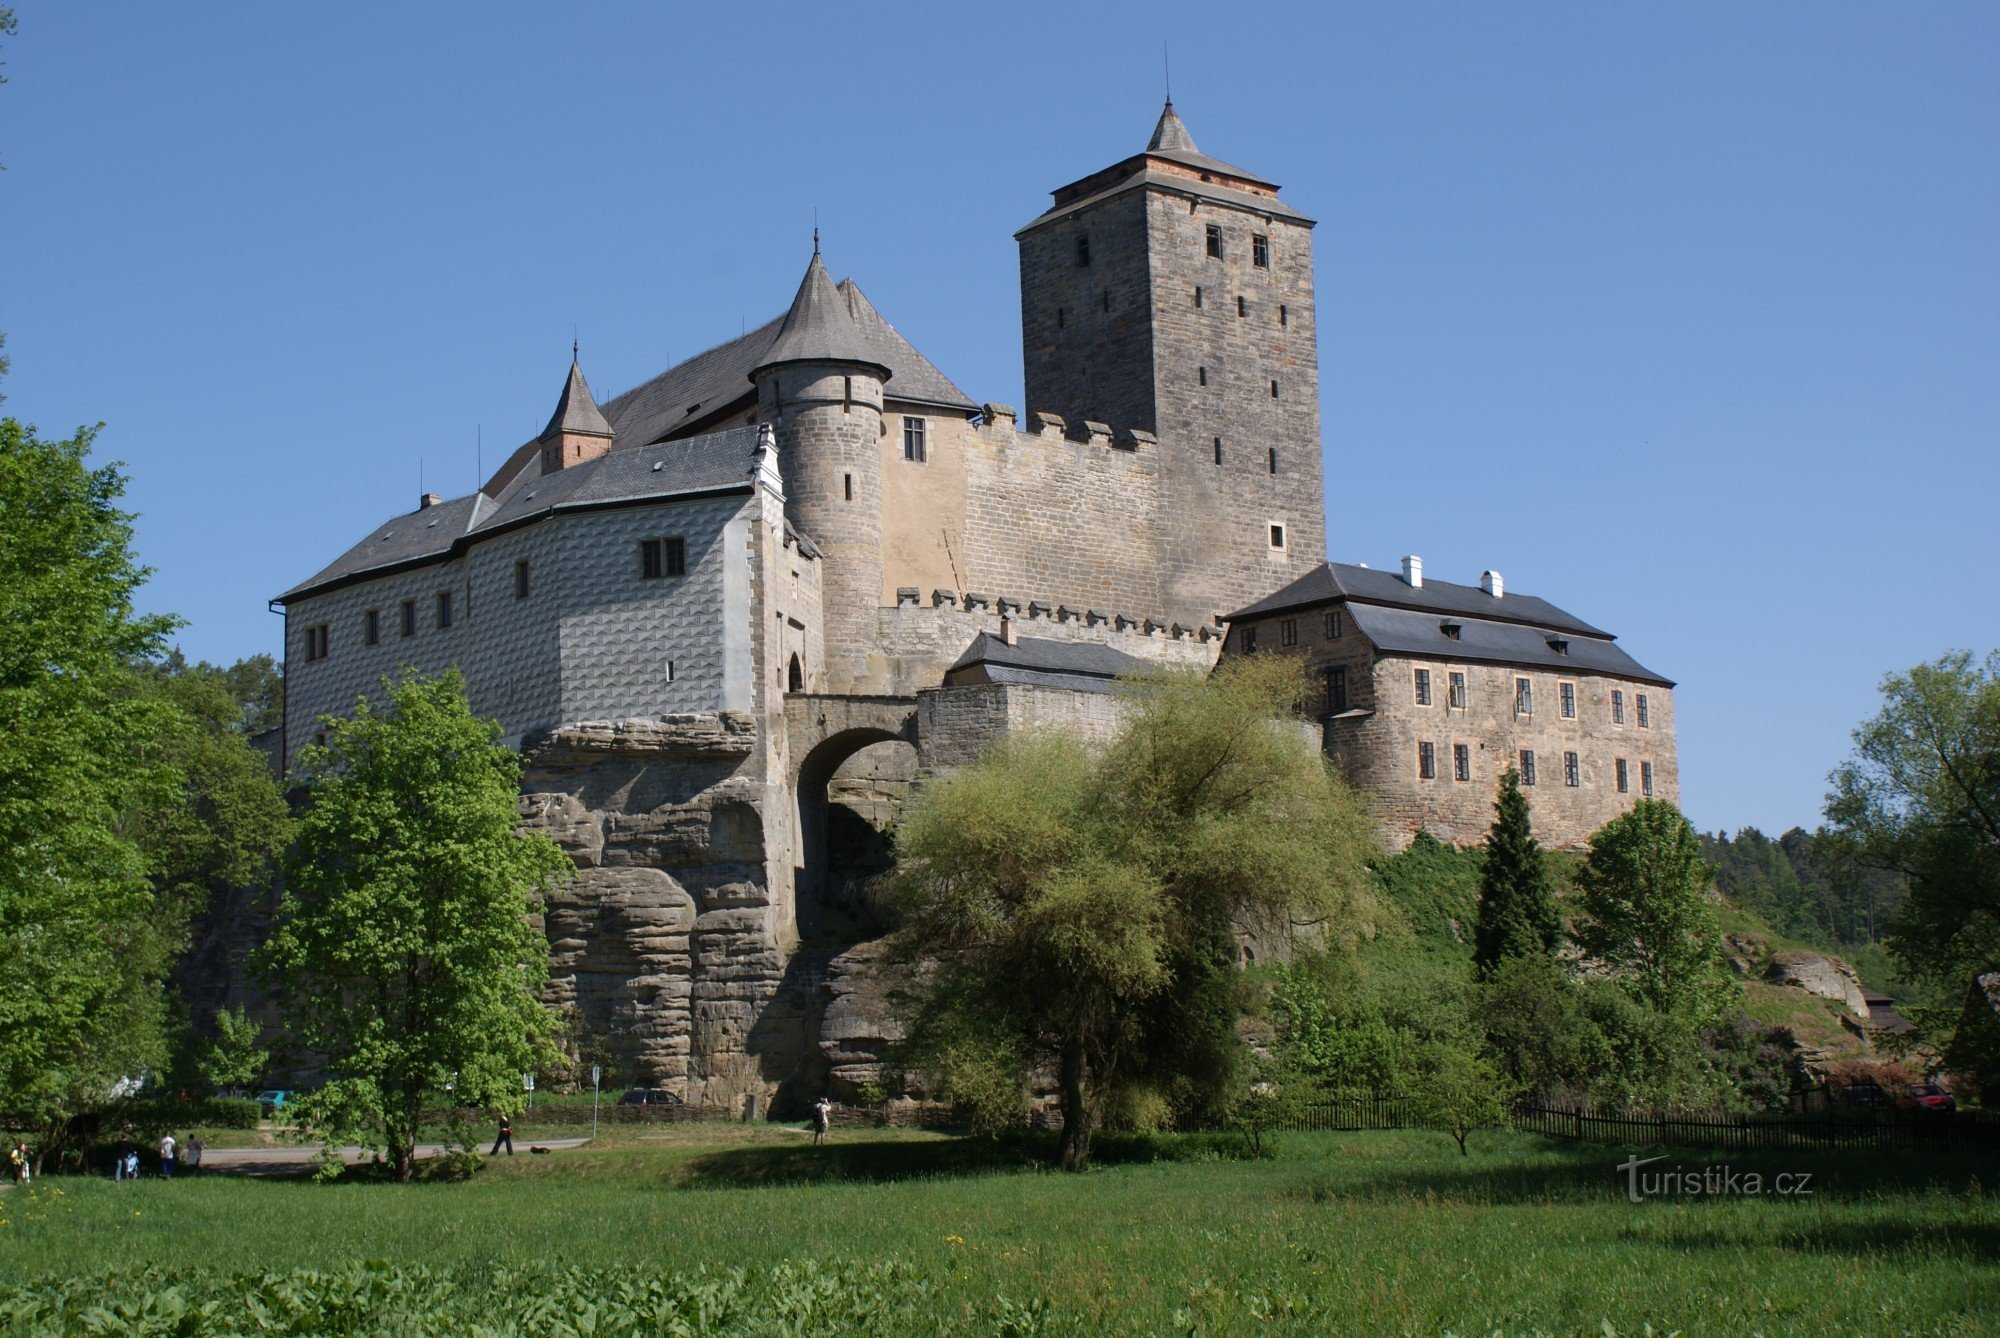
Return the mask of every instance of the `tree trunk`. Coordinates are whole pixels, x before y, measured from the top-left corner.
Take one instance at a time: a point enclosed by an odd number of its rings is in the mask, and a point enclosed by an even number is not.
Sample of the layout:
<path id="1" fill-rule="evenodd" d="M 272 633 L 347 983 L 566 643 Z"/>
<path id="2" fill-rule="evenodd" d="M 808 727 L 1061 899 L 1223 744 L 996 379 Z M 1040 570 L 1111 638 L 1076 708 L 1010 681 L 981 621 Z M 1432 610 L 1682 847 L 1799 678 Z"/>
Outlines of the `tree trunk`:
<path id="1" fill-rule="evenodd" d="M 1064 1171 L 1082 1171 L 1087 1163 L 1090 1141 L 1090 1113 L 1085 1098 L 1085 1060 L 1081 1043 L 1071 1042 L 1065 1044 L 1061 1055 L 1059 1081 L 1059 1100 L 1062 1119 L 1059 1165 Z"/>

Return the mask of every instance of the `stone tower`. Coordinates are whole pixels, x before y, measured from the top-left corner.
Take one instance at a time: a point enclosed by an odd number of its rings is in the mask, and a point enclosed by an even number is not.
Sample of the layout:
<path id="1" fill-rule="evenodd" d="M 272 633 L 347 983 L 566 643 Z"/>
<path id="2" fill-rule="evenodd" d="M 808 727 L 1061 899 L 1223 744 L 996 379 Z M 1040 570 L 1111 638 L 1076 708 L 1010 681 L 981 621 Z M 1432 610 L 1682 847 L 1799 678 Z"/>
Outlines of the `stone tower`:
<path id="1" fill-rule="evenodd" d="M 609 453 L 615 433 L 592 396 L 580 368 L 577 348 L 573 343 L 573 359 L 562 394 L 548 424 L 539 438 L 543 474 L 550 474 Z"/>
<path id="2" fill-rule="evenodd" d="M 816 250 L 776 338 L 750 377 L 757 386 L 759 418 L 775 425 L 779 463 L 785 482 L 787 519 L 820 550 L 825 662 L 820 690 L 849 693 L 865 688 L 867 653 L 877 638 L 877 616 L 884 594 L 882 447 L 883 389 L 891 371 L 874 358 L 845 298 L 834 286 Z"/>
<path id="3" fill-rule="evenodd" d="M 1056 191 L 1052 208 L 1019 232 L 1027 410 L 1061 415 L 1074 435 L 1086 419 L 1159 436 L 1163 518 L 1170 522 L 1161 578 L 1173 610 L 1203 624 L 1315 567 L 1326 557 L 1311 221 L 1279 200 L 1277 187 L 1256 174 L 1202 154 L 1168 102 L 1144 151 Z"/>

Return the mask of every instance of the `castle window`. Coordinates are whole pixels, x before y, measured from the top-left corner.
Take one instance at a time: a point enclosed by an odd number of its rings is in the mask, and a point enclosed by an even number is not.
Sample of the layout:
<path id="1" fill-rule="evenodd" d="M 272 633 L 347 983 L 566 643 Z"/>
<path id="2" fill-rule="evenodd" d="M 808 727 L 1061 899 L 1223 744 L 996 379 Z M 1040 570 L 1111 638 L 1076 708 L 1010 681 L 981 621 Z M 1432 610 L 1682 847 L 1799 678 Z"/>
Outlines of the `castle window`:
<path id="1" fill-rule="evenodd" d="M 1204 297 L 1202 287 L 1196 286 L 1194 290 L 1194 305 L 1196 309 L 1202 309 L 1204 305 Z"/>
<path id="2" fill-rule="evenodd" d="M 1278 453 L 1276 447 L 1268 448 L 1268 473 L 1275 476 L 1278 472 Z"/>
<path id="3" fill-rule="evenodd" d="M 1223 450 L 1222 439 L 1218 437 L 1213 438 L 1213 455 L 1214 463 L 1219 466 L 1223 463 Z"/>
<path id="4" fill-rule="evenodd" d="M 1273 399 L 1279 398 L 1279 380 L 1273 379 L 1270 384 L 1270 394 Z"/>
<path id="5" fill-rule="evenodd" d="M 1281 326 L 1288 326 L 1288 306 L 1281 304 L 1279 308 Z"/>
<path id="6" fill-rule="evenodd" d="M 1568 682 L 1559 683 L 1559 708 L 1561 717 L 1565 719 L 1576 719 L 1576 701 L 1575 684 Z"/>
<path id="7" fill-rule="evenodd" d="M 843 413 L 851 413 L 853 397 L 853 379 L 850 375 L 843 377 Z"/>
<path id="8" fill-rule="evenodd" d="M 1435 778 L 1435 751 L 1432 742 L 1425 741 L 1418 744 L 1418 766 L 1420 779 L 1429 780 Z"/>
<path id="9" fill-rule="evenodd" d="M 1257 646 L 1257 628 L 1253 625 L 1246 625 L 1241 630 L 1239 641 L 1241 651 L 1246 654 L 1255 653 Z"/>
<path id="10" fill-rule="evenodd" d="M 1445 638 L 1456 641 L 1461 639 L 1462 633 L 1462 625 L 1454 621 L 1447 619 L 1440 622 L 1440 632 Z"/>
<path id="11" fill-rule="evenodd" d="M 795 652 L 790 658 L 788 673 L 788 689 L 792 692 L 802 692 L 804 688 L 804 677 L 800 658 Z"/>
<path id="12" fill-rule="evenodd" d="M 1617 758 L 1614 762 L 1616 791 L 1621 794 L 1627 793 L 1629 788 L 1627 760 L 1623 758 Z"/>
<path id="13" fill-rule="evenodd" d="M 1076 266 L 1081 267 L 1088 267 L 1091 262 L 1089 239 L 1087 234 L 1079 234 L 1076 239 Z"/>
<path id="14" fill-rule="evenodd" d="M 1639 728 L 1649 728 L 1649 708 L 1647 694 L 1641 693 L 1636 695 L 1636 701 L 1637 723 Z"/>
<path id="15" fill-rule="evenodd" d="M 452 628 L 454 621 L 454 607 L 453 592 L 448 590 L 436 592 L 435 613 L 436 626 L 441 630 Z"/>
<path id="16" fill-rule="evenodd" d="M 1281 639 L 1281 645 L 1288 647 L 1296 646 L 1298 642 L 1298 633 L 1297 620 L 1293 618 L 1283 619 L 1280 625 Z"/>
<path id="17" fill-rule="evenodd" d="M 378 609 L 368 609 L 364 615 L 364 644 L 370 646 L 378 645 L 380 641 L 380 614 Z"/>
<path id="18" fill-rule="evenodd" d="M 1269 537 L 1270 547 L 1275 550 L 1281 550 L 1285 548 L 1285 532 L 1283 524 L 1273 524 L 1269 525 Z"/>
<path id="19" fill-rule="evenodd" d="M 904 419 L 903 457 L 907 461 L 922 463 L 927 460 L 926 419 L 913 417 Z"/>
<path id="20" fill-rule="evenodd" d="M 1340 610 L 1331 610 L 1326 613 L 1324 621 L 1325 635 L 1331 639 L 1339 639 L 1342 635 L 1342 616 Z"/>
<path id="21" fill-rule="evenodd" d="M 1247 302 L 1245 296 L 1239 295 L 1236 301 L 1239 318 L 1247 316 Z"/>
<path id="22" fill-rule="evenodd" d="M 1220 225 L 1210 223 L 1206 228 L 1206 255 L 1211 258 L 1222 259 L 1224 255 L 1223 231 Z"/>
<path id="23" fill-rule="evenodd" d="M 1536 782 L 1536 762 L 1535 753 L 1531 750 L 1522 750 L 1519 754 L 1519 765 L 1520 783 L 1526 787 L 1533 787 Z"/>
<path id="24" fill-rule="evenodd" d="M 1329 715 L 1344 712 L 1348 707 L 1347 682 L 1347 668 L 1339 666 L 1328 669 L 1326 675 Z"/>
<path id="25" fill-rule="evenodd" d="M 1653 764 L 1649 761 L 1641 761 L 1641 787 L 1643 797 L 1650 798 L 1654 797 L 1654 783 Z"/>
<path id="26" fill-rule="evenodd" d="M 329 624 L 322 623 L 306 627 L 305 632 L 304 658 L 308 663 L 326 658 L 329 652 Z"/>
<path id="27" fill-rule="evenodd" d="M 1453 749 L 1454 779 L 1460 782 L 1470 781 L 1470 753 L 1469 746 L 1465 744 L 1456 744 Z"/>
<path id="28" fill-rule="evenodd" d="M 676 667 L 675 663 L 672 659 L 668 659 L 665 663 L 665 678 L 667 682 L 671 683 L 676 680 Z"/>
<path id="29" fill-rule="evenodd" d="M 686 568 L 685 539 L 677 536 L 664 539 L 640 540 L 641 578 L 646 579 L 683 576 Z"/>
<path id="30" fill-rule="evenodd" d="M 1577 752 L 1567 751 L 1563 754 L 1564 776 L 1565 787 L 1574 788 L 1580 786 L 1580 775 L 1578 757 Z"/>
<path id="31" fill-rule="evenodd" d="M 1432 702 L 1432 692 L 1431 675 L 1428 669 L 1419 668 L 1414 671 L 1415 704 L 1419 706 L 1430 706 Z"/>
<path id="32" fill-rule="evenodd" d="M 851 473 L 846 473 L 843 475 L 844 485 L 844 500 L 851 502 L 854 498 L 853 477 Z"/>
<path id="33" fill-rule="evenodd" d="M 400 634 L 404 637 L 414 636 L 416 632 L 416 600 L 403 600 L 400 606 Z"/>
<path id="34" fill-rule="evenodd" d="M 1198 366 L 1198 384 L 1205 387 L 1208 383 L 1206 370 L 1205 366 Z"/>
<path id="35" fill-rule="evenodd" d="M 1520 716 L 1531 716 L 1533 711 L 1532 681 L 1524 677 L 1518 677 L 1515 681 L 1515 713 Z"/>
<path id="36" fill-rule="evenodd" d="M 1252 252 L 1253 266 L 1261 268 L 1268 268 L 1270 261 L 1270 252 L 1268 236 L 1260 234 L 1252 236 Z"/>
<path id="37" fill-rule="evenodd" d="M 1102 294 L 1102 309 L 1108 313 L 1111 309 L 1111 299 L 1109 289 L 1105 288 Z"/>
<path id="38" fill-rule="evenodd" d="M 1611 708 L 1612 724 L 1617 725 L 1623 725 L 1625 720 L 1624 694 L 1622 689 L 1613 689 L 1611 693 Z"/>
<path id="39" fill-rule="evenodd" d="M 1057 313 L 1057 324 L 1059 330 L 1065 327 L 1065 312 L 1063 308 L 1059 307 Z"/>
<path id="40" fill-rule="evenodd" d="M 1463 710 L 1467 709 L 1467 687 L 1465 674 L 1461 671 L 1451 671 L 1448 680 L 1448 705 L 1449 709 Z"/>
<path id="41" fill-rule="evenodd" d="M 514 595 L 517 600 L 524 600 L 529 597 L 531 588 L 530 565 L 528 559 L 521 559 L 514 564 Z"/>

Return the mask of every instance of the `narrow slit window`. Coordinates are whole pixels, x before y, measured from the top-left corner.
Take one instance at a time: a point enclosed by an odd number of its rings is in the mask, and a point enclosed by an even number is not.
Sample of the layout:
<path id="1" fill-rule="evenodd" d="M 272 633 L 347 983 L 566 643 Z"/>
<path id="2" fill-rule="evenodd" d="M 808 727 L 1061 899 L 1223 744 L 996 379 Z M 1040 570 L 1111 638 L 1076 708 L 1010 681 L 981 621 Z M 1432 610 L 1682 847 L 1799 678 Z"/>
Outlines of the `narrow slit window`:
<path id="1" fill-rule="evenodd" d="M 1203 288 L 1197 285 L 1194 290 L 1194 305 L 1196 309 L 1202 309 L 1204 305 L 1204 299 Z"/>
<path id="2" fill-rule="evenodd" d="M 1215 437 L 1213 440 L 1213 460 L 1215 464 L 1219 466 L 1223 463 L 1223 446 L 1221 437 Z"/>
<path id="3" fill-rule="evenodd" d="M 439 591 L 436 596 L 436 625 L 440 630 L 452 628 L 454 622 L 454 599 L 452 591 Z"/>
<path id="4" fill-rule="evenodd" d="M 1198 366 L 1198 384 L 1205 387 L 1208 383 L 1206 366 Z"/>
<path id="5" fill-rule="evenodd" d="M 378 645 L 380 641 L 380 612 L 376 609 L 368 609 L 364 615 L 364 644 L 370 646 Z"/>
<path id="6" fill-rule="evenodd" d="M 1268 448 L 1267 462 L 1269 474 L 1274 475 L 1278 474 L 1278 453 L 1276 447 Z"/>
<path id="7" fill-rule="evenodd" d="M 514 595 L 517 600 L 525 600 L 530 596 L 531 588 L 530 565 L 528 559 L 521 559 L 514 564 Z"/>
<path id="8" fill-rule="evenodd" d="M 415 635 L 417 628 L 416 600 L 403 600 L 400 606 L 400 635 L 404 637 L 410 637 Z"/>
<path id="9" fill-rule="evenodd" d="M 1288 326 L 1288 306 L 1281 304 L 1279 308 L 1281 326 Z"/>
<path id="10" fill-rule="evenodd" d="M 1102 291 L 1102 309 L 1108 313 L 1111 309 L 1111 296 L 1108 287 Z"/>
<path id="11" fill-rule="evenodd" d="M 1285 532 L 1283 524 L 1273 524 L 1269 525 L 1269 537 L 1270 547 L 1275 550 L 1281 550 L 1285 548 Z"/>
<path id="12" fill-rule="evenodd" d="M 1274 400 L 1280 397 L 1279 380 L 1273 379 L 1270 383 L 1270 395 Z"/>
<path id="13" fill-rule="evenodd" d="M 686 574 L 686 546 L 684 537 L 666 537 L 664 545 L 665 574 L 670 577 L 678 577 Z"/>
<path id="14" fill-rule="evenodd" d="M 1237 312 L 1239 318 L 1247 317 L 1247 301 L 1244 296 L 1240 295 L 1236 298 Z"/>
<path id="15" fill-rule="evenodd" d="M 1088 267 L 1091 262 L 1091 256 L 1089 238 L 1087 234 L 1079 234 L 1076 239 L 1076 263 L 1078 267 Z"/>
<path id="16" fill-rule="evenodd" d="M 849 502 L 854 501 L 854 492 L 853 477 L 851 473 L 847 473 L 843 475 L 844 483 L 844 499 Z"/>

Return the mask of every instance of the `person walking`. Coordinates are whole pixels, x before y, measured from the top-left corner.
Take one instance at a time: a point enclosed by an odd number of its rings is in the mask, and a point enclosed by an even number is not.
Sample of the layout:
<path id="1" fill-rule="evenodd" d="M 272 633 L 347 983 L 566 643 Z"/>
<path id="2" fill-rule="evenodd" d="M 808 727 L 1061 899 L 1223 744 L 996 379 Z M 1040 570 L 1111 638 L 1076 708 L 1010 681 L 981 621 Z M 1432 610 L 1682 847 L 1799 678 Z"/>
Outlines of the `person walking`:
<path id="1" fill-rule="evenodd" d="M 813 1141 L 815 1145 L 822 1143 L 830 1131 L 831 1103 L 827 1096 L 823 1095 L 813 1106 L 813 1122 L 814 1128 Z"/>
<path id="2" fill-rule="evenodd" d="M 114 1181 L 123 1182 L 127 1177 L 127 1163 L 129 1148 L 129 1140 L 121 1138 L 116 1145 L 114 1151 Z"/>
<path id="3" fill-rule="evenodd" d="M 184 1151 L 183 1160 L 190 1173 L 198 1178 L 202 1175 L 202 1158 L 205 1151 L 205 1141 L 197 1135 L 190 1138 Z"/>
<path id="4" fill-rule="evenodd" d="M 163 1134 L 159 1142 L 158 1149 L 161 1164 L 162 1178 L 170 1180 L 173 1175 L 177 1146 L 175 1138 L 171 1133 Z"/>
<path id="5" fill-rule="evenodd" d="M 508 1156 L 514 1155 L 511 1120 L 505 1113 L 499 1115 L 497 1135 L 489 1156 L 497 1156 L 504 1144 Z"/>
<path id="6" fill-rule="evenodd" d="M 31 1182 L 32 1168 L 28 1144 L 24 1140 L 10 1150 L 9 1159 L 13 1177 L 23 1186 Z"/>

